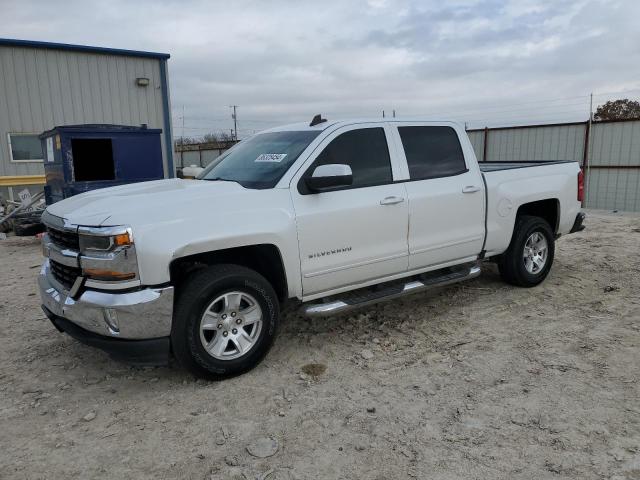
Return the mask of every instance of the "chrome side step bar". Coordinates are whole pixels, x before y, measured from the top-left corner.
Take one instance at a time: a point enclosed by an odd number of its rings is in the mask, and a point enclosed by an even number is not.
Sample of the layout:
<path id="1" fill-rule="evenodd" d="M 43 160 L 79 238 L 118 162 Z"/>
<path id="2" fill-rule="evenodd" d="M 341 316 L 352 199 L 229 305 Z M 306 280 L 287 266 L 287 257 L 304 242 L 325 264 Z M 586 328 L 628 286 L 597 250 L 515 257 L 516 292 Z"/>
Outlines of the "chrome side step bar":
<path id="1" fill-rule="evenodd" d="M 470 267 L 467 263 L 463 268 L 449 268 L 416 276 L 410 281 L 397 282 L 373 291 L 369 288 L 361 289 L 343 294 L 342 298 L 322 303 L 311 304 L 304 307 L 304 312 L 307 316 L 314 317 L 330 316 L 391 299 L 422 291 L 455 283 L 474 278 L 480 275 L 481 269 L 478 263 L 474 263 Z"/>

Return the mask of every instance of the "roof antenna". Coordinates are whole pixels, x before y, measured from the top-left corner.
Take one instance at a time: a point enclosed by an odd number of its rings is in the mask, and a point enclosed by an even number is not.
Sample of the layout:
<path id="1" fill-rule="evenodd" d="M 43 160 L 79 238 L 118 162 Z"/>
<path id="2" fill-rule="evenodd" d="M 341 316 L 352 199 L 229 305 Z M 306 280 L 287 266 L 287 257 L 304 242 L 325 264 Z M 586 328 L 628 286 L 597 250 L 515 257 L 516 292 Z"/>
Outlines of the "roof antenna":
<path id="1" fill-rule="evenodd" d="M 321 123 L 323 123 L 327 121 L 327 120 L 322 118 L 321 115 L 322 114 L 318 114 L 314 116 L 309 126 L 312 127 Z"/>

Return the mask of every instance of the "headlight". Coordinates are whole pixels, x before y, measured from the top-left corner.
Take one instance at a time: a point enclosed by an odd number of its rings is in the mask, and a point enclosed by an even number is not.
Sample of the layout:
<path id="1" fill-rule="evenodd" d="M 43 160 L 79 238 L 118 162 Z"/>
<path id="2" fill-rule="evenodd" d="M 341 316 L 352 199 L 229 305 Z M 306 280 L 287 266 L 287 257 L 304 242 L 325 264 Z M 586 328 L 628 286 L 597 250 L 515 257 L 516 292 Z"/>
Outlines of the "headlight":
<path id="1" fill-rule="evenodd" d="M 93 251 L 107 252 L 115 249 L 119 247 L 124 247 L 132 245 L 133 241 L 129 231 L 112 235 L 101 235 L 97 233 L 98 229 L 94 229 L 92 233 L 86 234 L 80 233 L 79 239 L 80 249 L 82 253 Z"/>
<path id="2" fill-rule="evenodd" d="M 137 279 L 137 261 L 131 228 L 125 227 L 106 227 L 102 228 L 84 227 L 78 228 L 81 255 L 80 262 L 84 276 L 90 279 L 105 282 L 132 280 Z"/>

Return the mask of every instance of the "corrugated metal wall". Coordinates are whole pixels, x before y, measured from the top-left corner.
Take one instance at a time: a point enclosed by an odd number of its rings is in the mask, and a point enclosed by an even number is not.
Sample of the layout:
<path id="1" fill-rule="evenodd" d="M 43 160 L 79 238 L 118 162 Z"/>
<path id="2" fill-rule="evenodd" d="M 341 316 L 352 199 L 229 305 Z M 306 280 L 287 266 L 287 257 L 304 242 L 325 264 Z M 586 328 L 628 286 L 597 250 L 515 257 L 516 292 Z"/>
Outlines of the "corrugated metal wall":
<path id="1" fill-rule="evenodd" d="M 534 160 L 570 160 L 581 161 L 583 157 L 585 125 L 571 125 L 569 126 L 560 126 L 525 128 L 502 130 L 494 130 L 488 135 L 487 144 L 487 161 L 506 161 L 516 159 L 525 161 Z"/>
<path id="2" fill-rule="evenodd" d="M 231 140 L 223 141 L 216 141 L 193 144 L 175 144 L 175 162 L 178 169 L 192 165 L 201 167 L 205 167 L 227 150 L 233 146 L 236 142 Z"/>
<path id="3" fill-rule="evenodd" d="M 586 180 L 586 199 L 585 206 L 589 208 L 629 211 L 640 211 L 640 121 L 594 122 L 589 133 L 588 172 Z M 577 161 L 582 165 L 585 158 L 585 138 L 588 128 L 586 122 L 575 124 L 561 124 L 519 127 L 491 128 L 486 130 L 470 130 L 468 134 L 477 157 L 481 161 L 538 160 L 570 160 Z M 484 144 L 486 139 L 486 160 Z"/>
<path id="4" fill-rule="evenodd" d="M 597 124 L 593 124 L 590 136 L 589 166 L 587 184 L 587 205 L 592 208 L 611 209 L 626 211 L 640 211 L 640 120 L 631 122 L 620 122 Z"/>
<path id="5" fill-rule="evenodd" d="M 0 176 L 44 174 L 42 164 L 37 162 L 19 163 L 10 161 L 8 138 L 8 133 L 39 133 L 59 125 L 94 123 L 106 123 L 130 125 L 146 124 L 151 128 L 163 128 L 163 104 L 160 73 L 161 63 L 158 59 L 116 55 L 10 46 L 0 46 Z M 150 86 L 140 88 L 135 82 L 137 77 L 150 78 Z M 166 145 L 163 137 L 163 154 L 166 172 Z"/>
<path id="6" fill-rule="evenodd" d="M 477 159 L 480 161 L 483 159 L 484 145 L 484 140 L 485 134 L 484 130 L 475 130 L 467 132 L 474 151 Z"/>
<path id="7" fill-rule="evenodd" d="M 176 160 L 178 167 L 187 167 L 192 165 L 204 167 L 208 166 L 212 161 L 220 156 L 224 150 L 222 149 L 214 149 L 204 150 L 197 151 L 176 151 Z"/>

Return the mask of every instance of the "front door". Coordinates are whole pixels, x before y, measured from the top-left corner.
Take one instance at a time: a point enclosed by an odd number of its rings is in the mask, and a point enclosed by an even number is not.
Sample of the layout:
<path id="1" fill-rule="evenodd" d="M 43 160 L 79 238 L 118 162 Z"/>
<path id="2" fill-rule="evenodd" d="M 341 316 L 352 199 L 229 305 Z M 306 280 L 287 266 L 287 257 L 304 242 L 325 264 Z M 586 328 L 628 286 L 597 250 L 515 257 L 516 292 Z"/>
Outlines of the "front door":
<path id="1" fill-rule="evenodd" d="M 407 239 L 408 217 L 408 203 L 404 184 L 393 184 L 394 174 L 384 127 L 377 123 L 356 126 L 344 127 L 331 134 L 319 147 L 317 155 L 299 177 L 295 178 L 291 189 L 296 216 L 301 264 L 303 295 L 307 297 L 343 287 L 367 283 L 391 275 L 406 272 L 408 250 Z M 353 178 L 352 186 L 336 190 L 314 193 L 307 189 L 304 179 L 318 166 L 325 164 L 345 164 L 351 167 Z"/>

